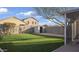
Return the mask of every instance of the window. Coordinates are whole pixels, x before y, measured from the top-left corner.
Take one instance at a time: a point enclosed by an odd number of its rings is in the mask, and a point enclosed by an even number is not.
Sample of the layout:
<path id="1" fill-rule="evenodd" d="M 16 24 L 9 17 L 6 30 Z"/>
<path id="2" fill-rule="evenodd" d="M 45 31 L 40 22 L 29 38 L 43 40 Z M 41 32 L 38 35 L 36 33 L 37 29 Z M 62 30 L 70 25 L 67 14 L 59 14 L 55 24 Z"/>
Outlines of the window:
<path id="1" fill-rule="evenodd" d="M 36 25 L 36 22 L 35 23 Z"/>
<path id="2" fill-rule="evenodd" d="M 29 21 L 27 21 L 27 24 L 29 24 Z"/>
<path id="3" fill-rule="evenodd" d="M 34 24 L 34 21 L 32 21 L 32 24 Z"/>

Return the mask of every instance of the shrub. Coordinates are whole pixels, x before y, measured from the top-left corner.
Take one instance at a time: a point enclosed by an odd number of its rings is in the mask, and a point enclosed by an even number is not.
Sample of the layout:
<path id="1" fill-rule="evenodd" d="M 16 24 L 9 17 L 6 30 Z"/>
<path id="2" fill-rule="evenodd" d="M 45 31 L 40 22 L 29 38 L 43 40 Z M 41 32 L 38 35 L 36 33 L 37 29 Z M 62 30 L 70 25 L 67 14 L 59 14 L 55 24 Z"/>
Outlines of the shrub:
<path id="1" fill-rule="evenodd" d="M 3 35 L 0 35 L 0 41 L 4 40 L 3 39 Z"/>

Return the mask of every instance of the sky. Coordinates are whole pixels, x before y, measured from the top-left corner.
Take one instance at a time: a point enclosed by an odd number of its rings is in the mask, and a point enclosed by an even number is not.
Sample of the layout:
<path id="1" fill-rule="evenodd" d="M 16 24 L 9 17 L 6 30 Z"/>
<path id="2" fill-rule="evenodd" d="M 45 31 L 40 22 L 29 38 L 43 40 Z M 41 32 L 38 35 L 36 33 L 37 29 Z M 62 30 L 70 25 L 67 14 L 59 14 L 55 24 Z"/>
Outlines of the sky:
<path id="1" fill-rule="evenodd" d="M 47 19 L 46 19 L 42 16 L 38 15 L 37 11 L 33 8 L 31 7 L 1 7 L 0 10 L 0 20 L 11 16 L 15 16 L 20 19 L 23 20 L 25 18 L 32 17 L 36 18 L 39 22 L 40 25 L 46 25 L 44 24 L 51 25 L 56 25 L 56 24 L 51 22 Z M 63 18 L 58 18 L 61 19 L 63 20 Z"/>

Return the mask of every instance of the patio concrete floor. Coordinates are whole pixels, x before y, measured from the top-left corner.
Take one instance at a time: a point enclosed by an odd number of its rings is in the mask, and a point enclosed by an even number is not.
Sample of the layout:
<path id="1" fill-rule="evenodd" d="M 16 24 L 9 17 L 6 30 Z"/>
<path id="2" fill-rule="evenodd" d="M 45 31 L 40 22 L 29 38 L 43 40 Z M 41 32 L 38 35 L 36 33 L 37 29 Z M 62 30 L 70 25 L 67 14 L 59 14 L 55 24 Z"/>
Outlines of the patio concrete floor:
<path id="1" fill-rule="evenodd" d="M 54 52 L 79 52 L 79 43 L 75 43 L 77 44 L 69 44 L 65 46 L 61 46 L 61 47 L 53 51 Z"/>

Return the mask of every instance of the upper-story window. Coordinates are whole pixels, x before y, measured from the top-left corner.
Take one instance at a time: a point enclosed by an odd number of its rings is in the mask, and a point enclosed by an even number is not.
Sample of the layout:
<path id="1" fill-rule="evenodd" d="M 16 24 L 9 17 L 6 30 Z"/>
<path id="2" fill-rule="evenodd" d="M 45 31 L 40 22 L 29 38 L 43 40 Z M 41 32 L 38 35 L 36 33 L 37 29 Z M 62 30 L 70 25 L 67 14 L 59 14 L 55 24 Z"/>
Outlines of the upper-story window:
<path id="1" fill-rule="evenodd" d="M 34 24 L 34 21 L 32 21 L 32 24 Z"/>
<path id="2" fill-rule="evenodd" d="M 36 25 L 36 22 L 35 23 Z"/>
<path id="3" fill-rule="evenodd" d="M 29 24 L 29 21 L 27 21 L 27 24 Z"/>

